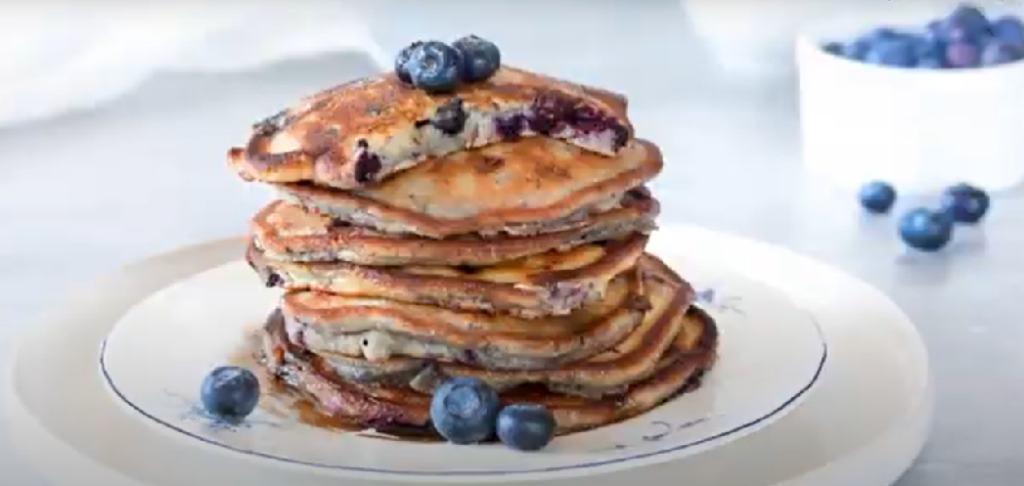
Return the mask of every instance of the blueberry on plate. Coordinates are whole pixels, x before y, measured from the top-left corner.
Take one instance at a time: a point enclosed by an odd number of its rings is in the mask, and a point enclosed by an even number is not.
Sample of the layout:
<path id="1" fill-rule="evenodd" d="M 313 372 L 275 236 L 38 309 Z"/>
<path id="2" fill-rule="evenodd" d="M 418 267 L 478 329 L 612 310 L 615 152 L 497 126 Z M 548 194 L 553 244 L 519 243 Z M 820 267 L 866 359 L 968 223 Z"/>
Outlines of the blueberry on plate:
<path id="1" fill-rule="evenodd" d="M 234 421 L 243 419 L 253 412 L 259 400 L 260 394 L 260 385 L 257 377 L 248 369 L 236 366 L 220 366 L 211 371 L 202 382 L 200 394 L 201 401 L 206 411 L 214 416 Z"/>
<path id="2" fill-rule="evenodd" d="M 463 63 L 462 75 L 464 83 L 472 83 L 483 81 L 494 75 L 501 65 L 501 56 L 500 51 L 494 43 L 474 35 L 470 35 L 454 41 L 453 47 L 462 53 Z"/>
<path id="3" fill-rule="evenodd" d="M 822 49 L 826 52 L 831 54 L 836 55 L 842 56 L 844 48 L 843 44 L 839 42 L 831 41 L 833 42 L 828 42 L 822 45 Z"/>
<path id="4" fill-rule="evenodd" d="M 1024 46 L 1024 25 L 1020 18 L 1012 16 L 1004 16 L 996 19 L 990 24 L 990 30 L 994 38 L 1002 42 L 1013 44 L 1019 46 Z"/>
<path id="5" fill-rule="evenodd" d="M 875 41 L 863 59 L 867 62 L 884 66 L 901 67 L 913 67 L 916 63 L 916 58 L 913 44 L 909 39 L 901 37 L 893 37 Z"/>
<path id="6" fill-rule="evenodd" d="M 987 213 L 990 206 L 990 197 L 984 190 L 965 183 L 961 183 L 947 188 L 943 193 L 940 204 L 943 212 L 953 221 L 957 223 L 972 224 L 978 223 Z"/>
<path id="7" fill-rule="evenodd" d="M 453 47 L 439 41 L 426 41 L 415 47 L 411 51 L 407 62 L 402 65 L 408 73 L 412 85 L 428 93 L 448 93 L 454 91 L 458 85 L 461 76 L 462 66 L 461 54 Z"/>
<path id="8" fill-rule="evenodd" d="M 537 451 L 548 445 L 554 437 L 556 426 L 554 415 L 546 407 L 536 404 L 512 404 L 503 408 L 498 415 L 496 428 L 499 440 L 510 448 L 522 451 Z"/>
<path id="9" fill-rule="evenodd" d="M 475 378 L 460 378 L 449 379 L 438 387 L 433 394 L 429 410 L 432 423 L 439 434 L 448 441 L 457 444 L 473 444 L 489 439 L 494 435 L 495 422 L 500 407 L 496 391 L 484 382 Z"/>
<path id="10" fill-rule="evenodd" d="M 401 50 L 395 58 L 394 69 L 396 75 L 401 81 L 407 84 L 412 84 L 412 81 L 406 65 L 409 61 L 412 55 L 413 51 L 424 43 L 420 41 L 416 41 Z"/>
<path id="11" fill-rule="evenodd" d="M 980 64 L 986 66 L 993 66 L 1015 62 L 1024 59 L 1024 45 L 1015 44 L 999 41 L 994 41 L 985 45 L 981 53 Z"/>
<path id="12" fill-rule="evenodd" d="M 858 194 L 860 203 L 864 209 L 872 213 L 880 214 L 888 212 L 893 206 L 896 200 L 897 195 L 895 190 L 891 184 L 883 181 L 872 181 L 863 185 Z"/>
<path id="13" fill-rule="evenodd" d="M 951 218 L 941 211 L 937 212 L 924 208 L 917 208 L 906 213 L 899 219 L 898 230 L 899 236 L 908 247 L 921 251 L 932 252 L 940 250 L 948 244 L 952 237 L 953 225 Z"/>

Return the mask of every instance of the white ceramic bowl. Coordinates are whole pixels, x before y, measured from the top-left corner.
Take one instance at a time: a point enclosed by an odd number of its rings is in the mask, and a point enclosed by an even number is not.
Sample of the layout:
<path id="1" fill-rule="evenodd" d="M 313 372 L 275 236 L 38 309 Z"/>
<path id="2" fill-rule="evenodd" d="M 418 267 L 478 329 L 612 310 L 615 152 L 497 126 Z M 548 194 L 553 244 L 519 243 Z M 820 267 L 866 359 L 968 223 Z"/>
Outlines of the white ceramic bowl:
<path id="1" fill-rule="evenodd" d="M 798 38 L 796 50 L 804 163 L 809 172 L 821 175 L 851 190 L 869 180 L 882 179 L 893 183 L 901 192 L 924 193 L 940 190 L 951 183 L 966 181 L 993 191 L 1011 188 L 1024 178 L 1024 63 L 966 70 L 937 70 L 890 68 L 848 60 L 822 51 L 820 47 L 824 41 L 848 39 L 881 23 L 889 25 L 924 25 L 932 16 L 914 18 L 890 19 L 885 22 L 852 22 L 848 20 L 807 30 Z"/>

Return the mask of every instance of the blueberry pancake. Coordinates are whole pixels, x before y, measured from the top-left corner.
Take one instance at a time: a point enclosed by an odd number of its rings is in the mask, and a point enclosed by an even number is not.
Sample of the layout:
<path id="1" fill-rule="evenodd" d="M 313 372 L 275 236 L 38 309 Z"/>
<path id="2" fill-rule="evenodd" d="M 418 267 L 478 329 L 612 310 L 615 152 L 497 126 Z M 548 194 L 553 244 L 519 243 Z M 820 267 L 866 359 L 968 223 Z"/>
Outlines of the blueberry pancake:
<path id="1" fill-rule="evenodd" d="M 354 297 L 382 297 L 403 302 L 438 306 L 450 309 L 506 313 L 525 318 L 567 314 L 585 304 L 602 298 L 609 283 L 616 276 L 634 267 L 643 253 L 648 237 L 637 233 L 622 239 L 584 245 L 562 252 L 551 251 L 487 267 L 415 266 L 362 266 L 345 262 L 288 262 L 269 259 L 254 245 L 250 245 L 246 258 L 268 287 L 278 286 L 290 290 L 314 290 Z"/>
<path id="2" fill-rule="evenodd" d="M 700 387 L 701 378 L 713 365 L 717 357 L 718 333 L 714 320 L 698 307 L 690 307 L 681 319 L 680 330 L 646 377 L 620 388 L 618 393 L 598 397 L 556 392 L 544 385 L 522 385 L 498 392 L 502 403 L 532 403 L 544 405 L 554 414 L 558 435 L 595 428 L 640 415 L 677 396 Z M 430 422 L 429 407 L 431 396 L 407 386 L 382 384 L 366 384 L 351 380 L 337 373 L 337 368 L 320 355 L 313 353 L 290 341 L 281 330 L 281 320 L 271 318 L 268 322 L 264 338 L 263 361 L 270 373 L 302 398 L 311 402 L 323 413 L 356 426 L 376 429 L 380 433 L 401 436 L 437 437 Z"/>
<path id="3" fill-rule="evenodd" d="M 283 198 L 350 223 L 390 233 L 405 233 L 435 238 L 474 233 L 486 236 L 497 234 L 528 235 L 559 231 L 585 225 L 589 214 L 608 210 L 618 204 L 624 193 L 649 181 L 661 172 L 663 164 L 660 151 L 654 144 L 640 139 L 614 157 L 604 157 L 554 139 L 533 138 L 514 143 L 502 143 L 430 160 L 372 186 L 352 191 L 341 191 L 308 183 L 274 184 Z"/>
<path id="4" fill-rule="evenodd" d="M 632 140 L 633 130 L 626 116 L 626 99 L 619 95 L 515 68 L 503 66 L 488 79 L 459 86 L 448 94 L 432 94 L 407 84 L 391 73 L 350 82 L 303 99 L 296 105 L 255 124 L 247 145 L 229 150 L 231 164 L 243 179 L 282 183 L 308 181 L 320 185 L 343 189 L 365 187 L 431 158 L 501 142 L 536 136 L 544 136 L 562 140 L 588 151 L 611 157 L 620 153 Z"/>
<path id="5" fill-rule="evenodd" d="M 651 304 L 645 293 L 638 271 L 633 270 L 612 280 L 603 299 L 587 304 L 568 315 L 526 319 L 503 314 L 489 314 L 398 302 L 389 299 L 348 297 L 312 291 L 286 292 L 280 304 L 289 336 L 312 352 L 327 352 L 380 362 L 396 356 L 459 362 L 495 369 L 542 369 L 596 355 L 623 339 L 638 326 Z"/>
<path id="6" fill-rule="evenodd" d="M 465 235 L 440 240 L 414 236 L 383 233 L 320 214 L 315 214 L 298 205 L 282 201 L 273 202 L 257 213 L 251 224 L 252 241 L 268 259 L 294 262 L 340 261 L 362 265 L 487 266 L 554 250 L 564 251 L 585 244 L 621 238 L 637 232 L 648 233 L 655 228 L 653 220 L 659 210 L 657 202 L 643 189 L 626 192 L 617 206 L 605 212 L 587 215 L 583 225 L 560 231 L 527 236 L 500 235 L 493 237 Z"/>
<path id="7" fill-rule="evenodd" d="M 325 349 L 319 337 L 312 344 L 293 332 L 288 332 L 308 350 L 319 355 L 340 376 L 350 381 L 363 384 L 400 384 L 425 393 L 431 393 L 438 384 L 451 377 L 472 377 L 480 379 L 499 391 L 527 384 L 544 385 L 556 392 L 593 398 L 620 393 L 630 384 L 654 374 L 659 359 L 681 332 L 694 336 L 698 334 L 683 318 L 692 298 L 692 291 L 688 285 L 669 281 L 649 272 L 644 278 L 643 294 L 650 304 L 641 322 L 619 341 L 592 356 L 573 360 L 534 358 L 527 360 L 496 354 L 494 347 L 507 343 L 485 343 L 486 349 L 474 345 L 460 346 L 445 341 L 446 335 L 415 338 L 410 336 L 362 333 L 353 336 L 333 335 L 341 343 L 342 349 Z M 365 350 L 366 346 L 374 346 L 373 354 L 389 347 L 384 359 L 369 359 Z M 294 323 L 282 316 L 283 328 L 294 332 Z M 415 351 L 401 355 L 415 339 Z M 499 335 L 498 339 L 510 339 L 509 335 Z"/>

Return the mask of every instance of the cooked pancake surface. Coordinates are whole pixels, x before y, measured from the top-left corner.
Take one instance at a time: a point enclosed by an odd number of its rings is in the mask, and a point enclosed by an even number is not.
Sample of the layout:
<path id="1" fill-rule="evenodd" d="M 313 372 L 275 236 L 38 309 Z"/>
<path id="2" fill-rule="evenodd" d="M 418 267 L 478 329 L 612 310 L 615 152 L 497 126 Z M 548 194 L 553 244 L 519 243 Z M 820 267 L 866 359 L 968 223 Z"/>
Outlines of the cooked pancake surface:
<path id="1" fill-rule="evenodd" d="M 298 205 L 281 201 L 272 202 L 256 215 L 251 224 L 253 241 L 270 259 L 282 261 L 342 261 L 364 265 L 487 266 L 553 250 L 565 250 L 588 243 L 620 238 L 636 232 L 648 233 L 654 229 L 653 218 L 659 210 L 657 203 L 646 190 L 632 190 L 623 197 L 621 206 L 599 214 L 589 215 L 584 226 L 557 232 L 528 236 L 506 236 L 485 237 L 469 235 L 438 240 L 407 235 L 388 234 L 342 222 L 325 215 L 311 213 Z"/>
<path id="2" fill-rule="evenodd" d="M 676 396 L 699 386 L 701 376 L 715 363 L 718 335 L 713 319 L 699 308 L 691 307 L 684 318 L 686 322 L 649 377 L 628 386 L 623 393 L 596 399 L 560 394 L 538 386 L 517 387 L 500 393 L 499 397 L 505 403 L 542 403 L 555 414 L 558 434 L 589 429 L 630 418 L 645 412 Z M 316 355 L 305 352 L 282 339 L 282 333 L 267 332 L 265 339 L 265 363 L 269 370 L 302 395 L 316 404 L 324 413 L 385 432 L 394 431 L 409 432 L 411 427 L 418 433 L 433 433 L 429 421 L 429 406 L 430 396 L 402 386 L 363 385 L 346 381 L 335 373 L 332 367 Z"/>
<path id="3" fill-rule="evenodd" d="M 447 377 L 476 377 L 501 391 L 527 384 L 545 385 L 554 391 L 570 395 L 597 397 L 622 393 L 627 385 L 643 380 L 655 372 L 662 356 L 676 340 L 684 337 L 691 344 L 702 334 L 702 328 L 697 320 L 685 318 L 691 297 L 690 288 L 672 287 L 662 282 L 652 282 L 645 288 L 652 306 L 643 319 L 624 339 L 594 356 L 541 369 L 491 369 L 471 364 L 421 360 L 419 371 L 412 377 L 413 363 L 401 358 L 394 366 L 363 359 L 320 354 L 338 375 L 353 380 L 363 376 L 363 383 L 375 383 L 365 378 L 376 376 L 380 383 L 400 383 L 404 377 L 411 388 L 428 394 Z M 389 368 L 396 373 L 391 376 L 382 375 L 383 370 Z"/>
<path id="4" fill-rule="evenodd" d="M 437 307 L 403 303 L 385 299 L 355 298 L 309 291 L 291 292 L 282 297 L 281 306 L 290 339 L 313 352 L 362 357 L 372 361 L 382 361 L 394 356 L 426 358 L 468 363 L 489 368 L 528 369 L 548 368 L 557 364 L 585 358 L 604 351 L 619 342 L 639 325 L 651 305 L 650 298 L 667 299 L 673 297 L 666 293 L 646 295 L 639 271 L 634 270 L 613 280 L 608 287 L 605 298 L 588 304 L 568 315 L 526 319 L 505 315 L 450 310 Z"/>
<path id="5" fill-rule="evenodd" d="M 503 143 L 427 161 L 376 185 L 355 191 L 340 191 L 308 184 L 275 184 L 285 199 L 354 224 L 390 233 L 409 233 L 435 238 L 472 233 L 534 234 L 557 231 L 584 225 L 586 214 L 608 210 L 618 204 L 624 193 L 647 182 L 660 172 L 663 166 L 659 149 L 649 142 L 638 140 L 613 158 L 590 153 L 561 141 L 545 138 L 532 138 L 513 143 Z"/>
<path id="6" fill-rule="evenodd" d="M 267 286 L 279 286 L 289 290 L 313 290 L 349 296 L 376 297 L 454 309 L 507 313 L 526 318 L 567 314 L 585 304 L 601 298 L 609 282 L 616 276 L 635 266 L 640 258 L 648 238 L 641 234 L 634 234 L 620 240 L 579 246 L 563 252 L 551 251 L 487 267 L 411 266 L 368 267 L 344 262 L 315 262 L 311 263 L 278 261 L 266 257 L 258 247 L 250 245 L 247 256 L 249 263 L 260 275 Z"/>
<path id="7" fill-rule="evenodd" d="M 642 280 L 629 289 L 619 277 L 604 300 L 567 317 L 525 321 L 504 316 L 489 316 L 485 319 L 469 314 L 416 306 L 405 306 L 354 299 L 325 299 L 315 294 L 291 294 L 282 300 L 282 311 L 290 339 L 334 364 L 339 374 L 353 379 L 373 377 L 386 380 L 388 369 L 403 377 L 419 370 L 412 387 L 428 391 L 444 376 L 475 376 L 502 390 L 525 383 L 543 383 L 581 393 L 609 393 L 650 374 L 662 354 L 686 325 L 683 317 L 693 298 L 692 288 L 674 274 L 657 275 L 661 269 L 645 260 L 637 270 Z M 628 330 L 614 324 L 619 315 L 630 318 Z M 638 299 L 628 291 L 639 292 L 644 300 L 641 308 Z"/>
<path id="8" fill-rule="evenodd" d="M 567 141 L 582 148 L 609 156 L 615 155 L 632 140 L 632 128 L 626 116 L 626 99 L 619 95 L 510 67 L 502 67 L 493 77 L 483 82 L 463 85 L 452 95 L 432 95 L 405 85 L 391 73 L 362 79 L 324 91 L 303 100 L 296 106 L 256 124 L 246 147 L 233 149 L 228 153 L 231 164 L 242 178 L 270 182 L 311 181 L 321 185 L 344 189 L 363 187 L 418 164 L 426 159 L 499 142 L 542 135 Z M 439 114 L 464 117 L 464 123 L 457 130 L 437 128 L 433 122 Z"/>

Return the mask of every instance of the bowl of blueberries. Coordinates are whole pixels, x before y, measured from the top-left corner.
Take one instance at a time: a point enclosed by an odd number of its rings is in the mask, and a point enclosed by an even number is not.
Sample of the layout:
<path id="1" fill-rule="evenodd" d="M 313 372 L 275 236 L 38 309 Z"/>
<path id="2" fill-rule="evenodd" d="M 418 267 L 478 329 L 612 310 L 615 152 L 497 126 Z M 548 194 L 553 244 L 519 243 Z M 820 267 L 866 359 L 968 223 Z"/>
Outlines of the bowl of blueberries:
<path id="1" fill-rule="evenodd" d="M 990 192 L 1011 188 L 1024 179 L 1024 137 L 1019 132 L 1024 123 L 1024 28 L 1019 9 L 986 8 L 963 3 L 947 11 L 853 22 L 846 20 L 807 28 L 799 36 L 796 49 L 799 89 L 801 139 L 805 169 L 854 190 L 869 180 L 884 180 L 906 193 L 936 193 L 953 184 L 965 182 Z"/>

